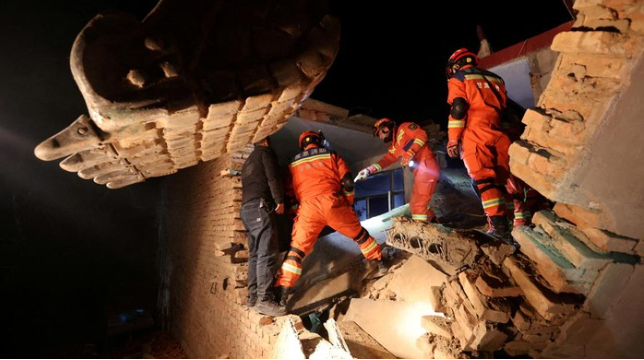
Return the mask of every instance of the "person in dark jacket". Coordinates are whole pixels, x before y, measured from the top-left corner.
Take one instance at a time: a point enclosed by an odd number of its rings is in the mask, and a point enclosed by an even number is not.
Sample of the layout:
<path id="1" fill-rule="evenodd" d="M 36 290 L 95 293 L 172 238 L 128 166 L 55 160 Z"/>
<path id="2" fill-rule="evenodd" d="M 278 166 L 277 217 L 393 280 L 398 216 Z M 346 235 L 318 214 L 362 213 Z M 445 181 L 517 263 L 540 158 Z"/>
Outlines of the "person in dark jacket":
<path id="1" fill-rule="evenodd" d="M 287 314 L 285 308 L 275 301 L 273 282 L 277 269 L 277 256 L 279 249 L 275 214 L 284 214 L 284 193 L 282 181 L 279 171 L 276 153 L 270 146 L 269 137 L 255 144 L 255 148 L 244 164 L 242 170 L 242 200 L 241 217 L 247 232 L 249 252 L 248 285 L 248 306 L 258 312 L 270 316 L 279 316 Z"/>

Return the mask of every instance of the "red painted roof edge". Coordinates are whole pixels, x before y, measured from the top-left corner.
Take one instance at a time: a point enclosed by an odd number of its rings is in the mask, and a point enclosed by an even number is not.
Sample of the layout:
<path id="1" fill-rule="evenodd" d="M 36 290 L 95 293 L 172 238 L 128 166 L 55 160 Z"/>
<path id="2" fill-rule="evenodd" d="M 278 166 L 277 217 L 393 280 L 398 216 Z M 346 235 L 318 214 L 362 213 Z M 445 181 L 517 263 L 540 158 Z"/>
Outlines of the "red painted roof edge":
<path id="1" fill-rule="evenodd" d="M 498 65 L 506 63 L 551 45 L 554 38 L 558 33 L 568 31 L 573 27 L 574 20 L 570 21 L 538 35 L 494 53 L 480 59 L 479 60 L 479 67 L 486 69 L 492 68 Z"/>

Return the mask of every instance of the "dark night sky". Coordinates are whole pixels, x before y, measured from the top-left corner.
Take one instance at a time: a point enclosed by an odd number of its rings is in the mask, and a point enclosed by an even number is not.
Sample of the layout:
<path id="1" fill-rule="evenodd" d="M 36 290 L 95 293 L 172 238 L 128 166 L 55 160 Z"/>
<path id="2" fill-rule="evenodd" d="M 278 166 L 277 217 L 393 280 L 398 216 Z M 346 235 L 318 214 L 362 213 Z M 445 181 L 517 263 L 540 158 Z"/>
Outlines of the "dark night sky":
<path id="1" fill-rule="evenodd" d="M 161 180 L 155 179 L 117 191 L 112 191 L 59 169 L 58 162 L 42 162 L 33 155 L 34 146 L 61 130 L 87 110 L 72 77 L 69 66 L 69 54 L 75 37 L 91 18 L 103 11 L 115 9 L 129 11 L 142 18 L 157 1 L 75 0 L 51 1 L 3 0 L 0 4 L 0 185 L 0 356 L 54 356 L 51 350 L 62 344 L 96 342 L 104 326 L 104 312 L 154 306 L 155 215 Z M 341 50 L 327 77 L 313 94 L 314 98 L 373 116 L 418 121 L 434 119 L 444 123 L 447 112 L 444 67 L 447 57 L 456 49 L 464 46 L 477 50 L 476 24 L 481 24 L 494 49 L 501 49 L 568 21 L 569 16 L 561 0 L 534 1 L 534 8 L 527 14 L 519 12 L 515 2 L 508 2 L 510 9 L 501 9 L 502 2 L 494 2 L 494 8 L 485 9 L 479 2 L 444 2 L 396 1 L 380 4 L 374 1 L 331 0 L 332 11 L 342 22 Z M 439 26 L 438 21 L 452 24 Z M 514 16 L 500 16 L 509 12 Z"/>

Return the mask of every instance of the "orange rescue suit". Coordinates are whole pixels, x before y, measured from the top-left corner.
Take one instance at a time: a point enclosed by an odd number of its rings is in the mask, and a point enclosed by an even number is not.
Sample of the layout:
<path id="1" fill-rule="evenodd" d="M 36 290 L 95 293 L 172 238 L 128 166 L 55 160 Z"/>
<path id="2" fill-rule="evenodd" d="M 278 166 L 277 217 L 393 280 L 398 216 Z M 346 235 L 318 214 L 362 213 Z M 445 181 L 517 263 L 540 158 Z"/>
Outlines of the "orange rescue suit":
<path id="1" fill-rule="evenodd" d="M 507 99 L 505 86 L 503 80 L 494 73 L 474 67 L 467 67 L 456 73 L 448 81 L 448 102 L 451 106 L 455 99 L 462 98 L 468 103 L 469 108 L 465 117 L 461 119 L 455 119 L 450 113 L 448 125 L 448 135 L 450 143 L 460 141 L 461 147 L 461 155 L 470 176 L 474 180 L 480 196 L 486 216 L 504 216 L 506 211 L 504 196 L 501 189 L 505 186 L 510 175 L 508 149 L 510 145 L 510 140 L 501 129 L 499 113 L 505 108 Z M 497 96 L 490 86 L 496 89 Z"/>
<path id="2" fill-rule="evenodd" d="M 405 122 L 398 126 L 394 137 L 386 155 L 375 164 L 369 167 L 371 173 L 381 171 L 402 158 L 404 166 L 411 158 L 414 162 L 413 170 L 414 178 L 414 183 L 410 200 L 410 206 L 412 214 L 412 219 L 422 221 L 430 220 L 435 217 L 435 212 L 427 207 L 435 190 L 438 179 L 440 175 L 440 168 L 431 149 L 427 145 L 427 133 L 416 124 L 412 122 Z"/>
<path id="3" fill-rule="evenodd" d="M 342 158 L 336 152 L 323 148 L 312 147 L 296 155 L 289 167 L 292 175 L 292 186 L 299 205 L 293 227 L 291 248 L 279 272 L 276 285 L 289 288 L 293 287 L 301 275 L 303 258 L 311 252 L 319 234 L 326 225 L 331 227 L 343 235 L 351 238 L 358 243 L 363 255 L 370 260 L 382 259 L 381 248 L 362 226 L 352 207 L 355 193 L 343 191 L 340 180 L 351 171 Z"/>

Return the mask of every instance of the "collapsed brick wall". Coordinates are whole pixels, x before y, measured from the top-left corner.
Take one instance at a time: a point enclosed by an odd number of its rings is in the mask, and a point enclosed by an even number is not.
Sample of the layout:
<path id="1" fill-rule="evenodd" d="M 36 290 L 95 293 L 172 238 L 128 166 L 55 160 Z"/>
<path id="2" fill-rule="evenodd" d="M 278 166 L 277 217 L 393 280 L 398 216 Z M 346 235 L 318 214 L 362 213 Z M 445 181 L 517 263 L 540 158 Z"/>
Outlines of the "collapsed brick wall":
<path id="1" fill-rule="evenodd" d="M 164 258 L 160 259 L 162 271 L 161 308 L 165 311 L 166 327 L 180 342 L 187 356 L 191 358 L 211 358 L 225 356 L 233 358 L 267 358 L 278 333 L 278 328 L 271 319 L 245 309 L 247 265 L 246 239 L 243 224 L 240 219 L 241 195 L 240 176 L 221 176 L 229 169 L 240 169 L 249 152 L 248 147 L 245 151 L 194 167 L 169 179 L 165 191 L 166 197 L 164 223 L 166 250 Z"/>
<path id="2" fill-rule="evenodd" d="M 511 344 L 538 357 L 638 357 L 644 356 L 644 347 L 641 343 L 643 321 L 637 315 L 643 297 L 644 269 L 641 258 L 644 254 L 644 228 L 641 220 L 644 215 L 644 205 L 640 202 L 644 188 L 641 184 L 642 171 L 638 165 L 644 146 L 641 123 L 641 95 L 644 88 L 640 83 L 644 75 L 644 3 L 633 0 L 577 0 L 573 6 L 580 12 L 571 31 L 558 34 L 551 48 L 560 53 L 548 86 L 539 99 L 538 108 L 527 112 L 523 120 L 527 127 L 522 137 L 510 149 L 512 172 L 550 199 L 557 202 L 553 212 L 540 212 L 534 216 L 535 229 L 517 228 L 512 233 L 521 246 L 521 252 L 532 262 L 540 288 L 532 294 L 545 295 L 541 299 L 525 297 L 533 307 L 544 306 L 541 316 L 556 312 L 563 299 L 572 293 L 582 300 L 557 323 L 558 331 L 552 336 L 536 336 L 522 329 Z M 521 269 L 514 266 L 511 275 L 519 283 Z"/>

